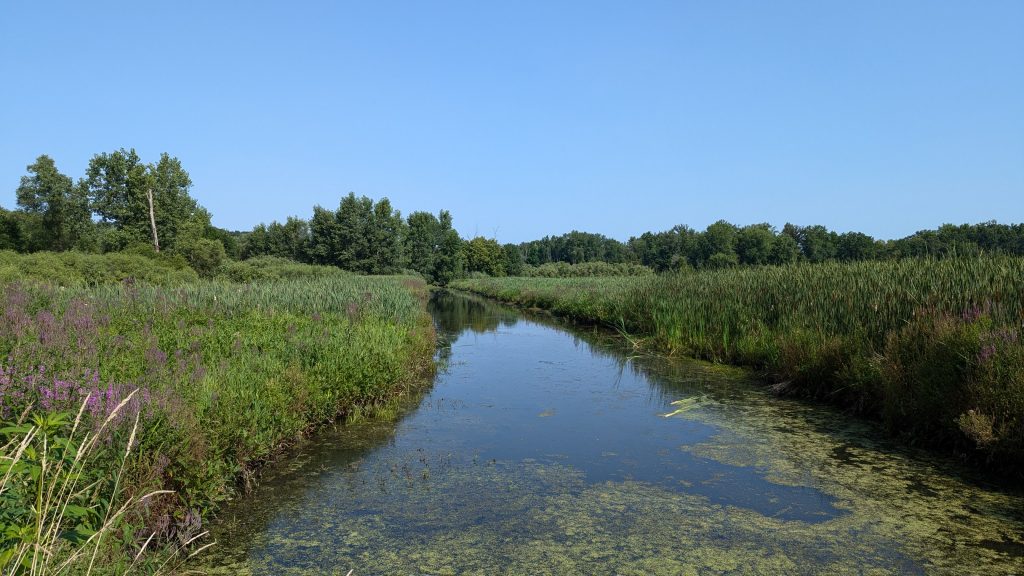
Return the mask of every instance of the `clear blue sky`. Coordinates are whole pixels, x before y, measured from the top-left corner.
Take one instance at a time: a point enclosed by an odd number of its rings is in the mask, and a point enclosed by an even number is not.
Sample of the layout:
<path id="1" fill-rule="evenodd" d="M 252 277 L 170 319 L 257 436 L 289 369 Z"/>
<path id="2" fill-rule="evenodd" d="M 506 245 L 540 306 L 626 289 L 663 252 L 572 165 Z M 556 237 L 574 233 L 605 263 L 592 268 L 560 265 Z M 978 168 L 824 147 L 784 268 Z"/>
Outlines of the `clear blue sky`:
<path id="1" fill-rule="evenodd" d="M 622 238 L 683 223 L 701 229 L 714 221 L 819 224 L 893 239 L 946 222 L 1024 222 L 1024 1 L 764 1 L 574 2 L 537 1 L 395 2 L 58 2 L 7 0 L 0 5 L 0 204 L 12 208 L 19 179 L 37 155 L 50 154 L 64 172 L 79 178 L 92 154 L 132 146 L 149 162 L 165 151 L 180 158 L 194 181 L 193 194 L 223 228 L 241 229 L 290 215 L 309 216 L 314 203 L 334 208 L 343 194 L 389 197 L 401 211 L 450 209 L 463 236 L 481 234 L 512 243 L 576 229 Z"/>

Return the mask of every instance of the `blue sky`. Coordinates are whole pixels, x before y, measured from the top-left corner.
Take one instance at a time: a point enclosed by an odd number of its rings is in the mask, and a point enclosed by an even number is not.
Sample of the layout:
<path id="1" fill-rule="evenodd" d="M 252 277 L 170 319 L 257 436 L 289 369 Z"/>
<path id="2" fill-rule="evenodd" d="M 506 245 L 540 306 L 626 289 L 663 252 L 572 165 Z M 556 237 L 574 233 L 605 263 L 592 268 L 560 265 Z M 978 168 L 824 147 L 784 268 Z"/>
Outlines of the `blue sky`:
<path id="1" fill-rule="evenodd" d="M 10 0 L 0 5 L 0 204 L 11 209 L 20 176 L 38 154 L 50 154 L 63 172 L 78 178 L 93 154 L 132 146 L 149 162 L 165 151 L 179 158 L 194 180 L 193 194 L 223 228 L 241 229 L 290 215 L 309 216 L 314 203 L 334 208 L 344 193 L 388 198 L 402 211 L 450 209 L 460 233 L 517 242 L 576 229 L 622 238 L 683 223 L 701 229 L 715 221 L 813 224 L 895 238 L 947 222 L 1024 222 L 1024 1 L 931 1 L 479 2 L 57 2 Z"/>

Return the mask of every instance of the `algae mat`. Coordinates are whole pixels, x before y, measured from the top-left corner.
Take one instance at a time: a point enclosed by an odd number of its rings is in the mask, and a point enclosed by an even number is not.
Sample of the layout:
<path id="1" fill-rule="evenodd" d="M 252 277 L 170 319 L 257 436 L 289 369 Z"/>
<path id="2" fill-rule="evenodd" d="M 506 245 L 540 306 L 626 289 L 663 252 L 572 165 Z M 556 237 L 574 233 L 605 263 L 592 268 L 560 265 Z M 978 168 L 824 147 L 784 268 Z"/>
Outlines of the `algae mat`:
<path id="1" fill-rule="evenodd" d="M 473 298 L 445 294 L 434 301 L 435 320 L 447 343 L 439 353 L 448 365 L 425 397 L 413 399 L 398 422 L 361 422 L 322 436 L 288 461 L 270 471 L 257 491 L 231 505 L 212 529 L 218 542 L 199 571 L 225 574 L 505 574 L 1024 574 L 1024 497 L 1008 488 L 985 486 L 952 463 L 892 446 L 869 425 L 817 406 L 770 397 L 748 382 L 745 372 L 694 362 L 629 357 L 601 333 L 574 331 Z"/>

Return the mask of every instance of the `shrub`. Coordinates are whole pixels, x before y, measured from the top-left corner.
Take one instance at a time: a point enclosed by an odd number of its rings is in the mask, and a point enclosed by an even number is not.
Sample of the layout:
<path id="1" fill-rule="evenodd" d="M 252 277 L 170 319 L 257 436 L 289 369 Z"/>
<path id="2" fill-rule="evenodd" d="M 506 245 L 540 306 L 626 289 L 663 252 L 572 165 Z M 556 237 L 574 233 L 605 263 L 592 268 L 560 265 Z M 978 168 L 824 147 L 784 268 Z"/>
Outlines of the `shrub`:
<path id="1" fill-rule="evenodd" d="M 226 259 L 226 254 L 223 244 L 218 240 L 203 238 L 197 238 L 182 241 L 175 247 L 175 251 L 183 256 L 194 270 L 203 278 L 211 278 L 216 274 Z"/>

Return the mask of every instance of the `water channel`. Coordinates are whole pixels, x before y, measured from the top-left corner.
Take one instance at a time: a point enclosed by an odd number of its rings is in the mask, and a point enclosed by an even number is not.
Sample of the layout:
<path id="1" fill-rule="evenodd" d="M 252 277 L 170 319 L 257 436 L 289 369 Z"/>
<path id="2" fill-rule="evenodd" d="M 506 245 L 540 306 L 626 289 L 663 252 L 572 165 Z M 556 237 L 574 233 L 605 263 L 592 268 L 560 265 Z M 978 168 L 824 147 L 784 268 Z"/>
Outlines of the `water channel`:
<path id="1" fill-rule="evenodd" d="M 895 446 L 872 425 L 822 406 L 770 396 L 743 371 L 700 362 L 634 355 L 621 341 L 597 329 L 581 329 L 465 295 L 440 292 L 431 300 L 443 367 L 432 386 L 408 402 L 397 422 L 364 421 L 323 433 L 266 473 L 256 491 L 225 508 L 212 531 L 217 543 L 206 556 L 202 572 L 226 574 L 402 574 L 416 575 L 487 574 L 1024 574 L 1024 493 L 986 484 L 952 462 Z"/>

